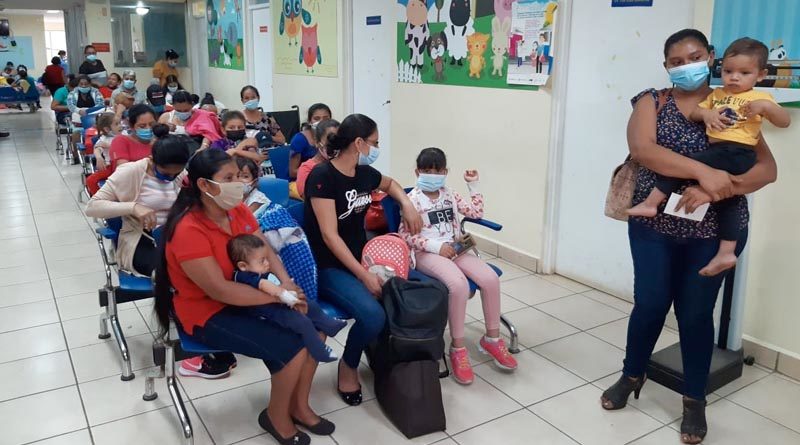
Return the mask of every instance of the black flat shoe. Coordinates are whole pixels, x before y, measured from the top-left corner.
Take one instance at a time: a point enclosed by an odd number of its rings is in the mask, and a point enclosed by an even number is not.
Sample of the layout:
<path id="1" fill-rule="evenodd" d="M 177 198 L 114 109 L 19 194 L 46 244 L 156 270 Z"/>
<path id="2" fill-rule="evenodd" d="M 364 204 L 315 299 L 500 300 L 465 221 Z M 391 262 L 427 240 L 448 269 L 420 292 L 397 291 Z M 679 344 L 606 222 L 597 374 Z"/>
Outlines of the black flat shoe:
<path id="1" fill-rule="evenodd" d="M 616 410 L 624 408 L 627 404 L 629 396 L 633 391 L 635 399 L 639 399 L 640 392 L 647 378 L 646 375 L 636 379 L 633 379 L 623 374 L 615 384 L 603 392 L 602 397 L 603 402 L 602 405 L 605 410 Z M 606 406 L 606 402 L 610 402 L 611 406 Z"/>
<path id="2" fill-rule="evenodd" d="M 683 418 L 680 429 L 683 444 L 698 444 L 703 441 L 707 433 L 707 423 L 705 415 L 706 401 L 694 400 L 695 399 L 683 398 Z M 699 437 L 699 440 L 691 441 L 691 436 Z"/>
<path id="3" fill-rule="evenodd" d="M 337 370 L 337 391 L 340 396 L 345 403 L 351 406 L 357 406 L 361 404 L 363 399 L 361 386 L 359 383 L 359 387 L 357 390 L 350 392 L 345 392 L 339 389 L 338 383 L 339 381 L 340 367 L 342 365 L 336 365 L 339 366 Z"/>
<path id="4" fill-rule="evenodd" d="M 311 439 L 306 433 L 299 431 L 293 435 L 287 438 L 282 437 L 277 431 L 272 424 L 266 409 L 259 414 L 258 421 L 259 425 L 266 431 L 281 445 L 308 445 L 311 443 Z"/>
<path id="5" fill-rule="evenodd" d="M 328 436 L 332 434 L 335 430 L 335 424 L 326 419 L 321 417 L 319 422 L 312 426 L 306 424 L 294 417 L 292 417 L 293 423 L 303 428 L 316 435 L 323 436 Z"/>

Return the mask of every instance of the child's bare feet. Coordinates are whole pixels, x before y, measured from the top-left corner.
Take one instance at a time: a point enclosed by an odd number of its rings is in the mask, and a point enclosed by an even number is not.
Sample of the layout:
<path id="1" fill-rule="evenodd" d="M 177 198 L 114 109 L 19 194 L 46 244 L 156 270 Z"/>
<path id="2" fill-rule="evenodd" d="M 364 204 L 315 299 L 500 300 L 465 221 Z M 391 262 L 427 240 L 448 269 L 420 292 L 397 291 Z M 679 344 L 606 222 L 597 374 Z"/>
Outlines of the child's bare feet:
<path id="1" fill-rule="evenodd" d="M 699 275 L 709 277 L 715 276 L 736 266 L 737 258 L 734 253 L 718 253 L 705 267 L 700 270 Z"/>
<path id="2" fill-rule="evenodd" d="M 651 218 L 657 216 L 657 206 L 650 205 L 646 202 L 643 202 L 627 210 L 626 212 L 629 216 L 646 217 Z"/>

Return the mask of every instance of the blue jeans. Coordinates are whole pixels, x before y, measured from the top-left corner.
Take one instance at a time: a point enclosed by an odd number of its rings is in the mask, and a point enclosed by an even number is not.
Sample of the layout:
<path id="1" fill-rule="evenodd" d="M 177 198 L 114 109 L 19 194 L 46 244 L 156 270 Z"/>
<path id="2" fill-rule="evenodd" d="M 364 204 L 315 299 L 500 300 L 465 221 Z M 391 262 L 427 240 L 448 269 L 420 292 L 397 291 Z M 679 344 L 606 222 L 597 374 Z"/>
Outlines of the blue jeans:
<path id="1" fill-rule="evenodd" d="M 328 268 L 319 270 L 319 295 L 322 300 L 326 300 L 340 308 L 350 317 L 356 320 L 348 334 L 342 359 L 351 368 L 357 368 L 363 351 L 379 334 L 382 330 L 385 322 L 385 315 L 383 307 L 358 278 L 346 270 L 334 268 Z"/>
<path id="2" fill-rule="evenodd" d="M 695 239 L 677 238 L 659 233 L 643 223 L 631 221 L 629 225 L 629 236 L 634 268 L 634 306 L 628 326 L 626 356 L 624 362 L 623 373 L 630 377 L 639 377 L 645 374 L 647 365 L 670 308 L 673 304 L 678 323 L 685 380 L 684 395 L 697 400 L 705 400 L 708 374 L 714 345 L 714 333 L 713 310 L 725 273 L 712 277 L 703 277 L 697 272 L 715 256 L 719 246 L 719 239 Z M 736 251 L 737 256 L 745 246 L 747 238 L 747 228 L 740 232 Z"/>

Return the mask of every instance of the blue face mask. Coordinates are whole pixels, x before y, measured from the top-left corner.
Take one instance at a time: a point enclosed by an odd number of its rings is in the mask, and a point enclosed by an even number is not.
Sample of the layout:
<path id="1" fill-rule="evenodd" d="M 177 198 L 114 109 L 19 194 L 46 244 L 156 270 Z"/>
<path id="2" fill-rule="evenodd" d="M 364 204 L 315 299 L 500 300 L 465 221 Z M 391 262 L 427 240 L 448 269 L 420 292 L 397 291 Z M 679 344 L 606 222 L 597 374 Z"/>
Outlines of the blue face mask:
<path id="1" fill-rule="evenodd" d="M 86 60 L 90 62 L 93 62 L 97 60 L 97 56 L 94 54 L 90 54 L 86 56 Z"/>
<path id="2" fill-rule="evenodd" d="M 439 190 L 444 187 L 446 179 L 446 175 L 434 174 L 428 174 L 420 173 L 417 179 L 417 183 L 416 184 L 418 188 L 425 192 L 434 192 Z"/>
<path id="3" fill-rule="evenodd" d="M 87 94 L 91 91 L 91 87 L 77 87 L 78 92 L 82 94 Z"/>
<path id="4" fill-rule="evenodd" d="M 191 111 L 183 112 L 175 111 L 175 117 L 176 117 L 182 121 L 186 122 L 187 121 L 192 117 L 193 112 Z"/>
<path id="5" fill-rule="evenodd" d="M 364 155 L 363 153 L 359 152 L 359 156 L 358 165 L 370 165 L 374 163 L 378 158 L 380 154 L 380 150 L 376 147 L 370 146 L 368 155 Z"/>
<path id="6" fill-rule="evenodd" d="M 247 101 L 244 103 L 244 107 L 248 110 L 255 110 L 259 108 L 260 103 L 258 99 L 254 99 Z"/>
<path id="7" fill-rule="evenodd" d="M 154 176 L 159 180 L 167 183 L 172 182 L 177 178 L 177 175 L 170 175 L 163 173 L 158 170 L 157 166 L 154 165 L 153 168 Z"/>
<path id="8" fill-rule="evenodd" d="M 153 133 L 152 129 L 148 128 L 143 129 L 139 128 L 141 129 L 136 129 L 136 135 L 140 140 L 145 141 L 150 141 L 153 137 Z"/>
<path id="9" fill-rule="evenodd" d="M 123 80 L 123 87 L 126 89 L 130 90 L 134 88 L 135 86 L 135 80 L 125 79 L 127 80 Z"/>
<path id="10" fill-rule="evenodd" d="M 670 79 L 674 86 L 684 91 L 694 91 L 706 84 L 710 71 L 707 60 L 705 60 L 668 69 Z"/>

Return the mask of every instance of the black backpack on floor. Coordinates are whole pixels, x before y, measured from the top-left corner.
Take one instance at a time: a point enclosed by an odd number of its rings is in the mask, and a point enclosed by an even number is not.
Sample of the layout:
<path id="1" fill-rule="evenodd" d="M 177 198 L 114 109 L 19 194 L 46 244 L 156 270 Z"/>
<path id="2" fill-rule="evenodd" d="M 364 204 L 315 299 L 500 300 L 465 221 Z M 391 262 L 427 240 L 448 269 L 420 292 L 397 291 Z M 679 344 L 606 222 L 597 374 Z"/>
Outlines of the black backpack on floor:
<path id="1" fill-rule="evenodd" d="M 386 313 L 386 322 L 383 333 L 367 350 L 368 359 L 375 376 L 375 391 L 377 399 L 385 414 L 401 432 L 409 438 L 445 430 L 446 422 L 442 400 L 438 362 L 444 352 L 444 341 L 443 336 L 448 314 L 448 289 L 441 283 L 433 280 L 423 282 L 392 278 L 383 286 L 382 303 Z"/>

